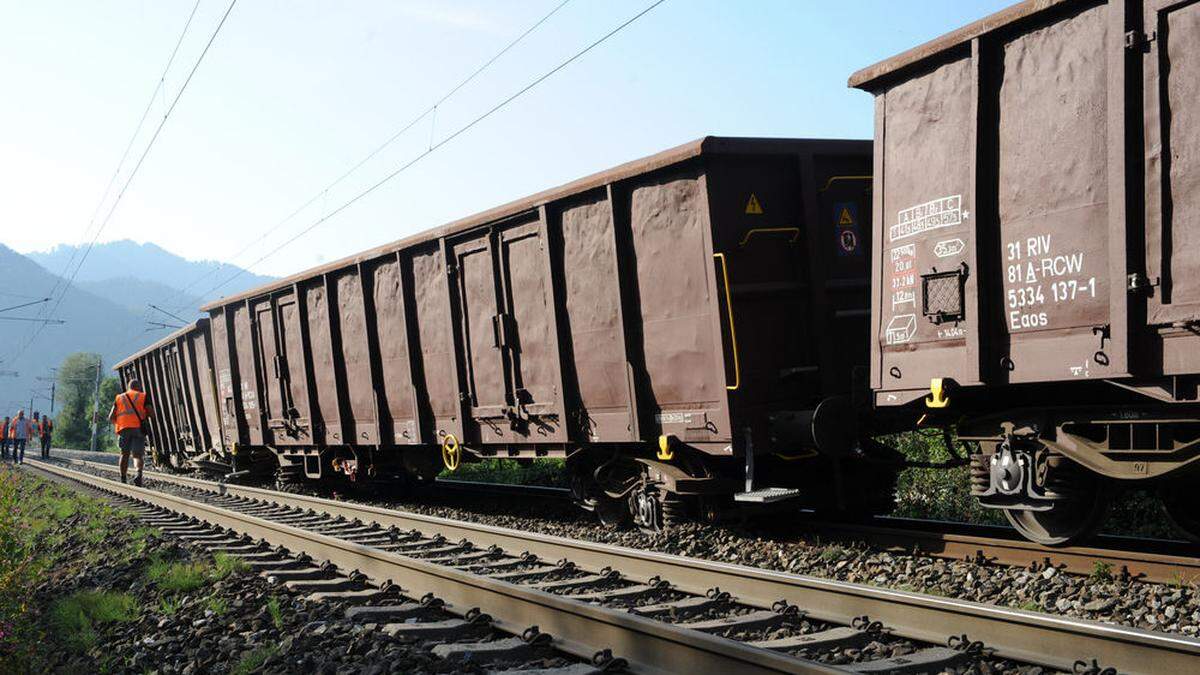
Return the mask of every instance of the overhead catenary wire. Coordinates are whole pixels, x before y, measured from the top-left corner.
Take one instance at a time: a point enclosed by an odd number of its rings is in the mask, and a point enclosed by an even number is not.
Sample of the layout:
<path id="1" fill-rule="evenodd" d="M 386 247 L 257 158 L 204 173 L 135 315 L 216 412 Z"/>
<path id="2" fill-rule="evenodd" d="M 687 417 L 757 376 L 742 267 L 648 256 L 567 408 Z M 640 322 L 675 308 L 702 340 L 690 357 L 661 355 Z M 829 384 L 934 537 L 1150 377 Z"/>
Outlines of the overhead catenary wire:
<path id="1" fill-rule="evenodd" d="M 196 0 L 178 37 L 173 48 L 137 123 L 105 188 L 100 199 L 90 217 L 88 225 L 84 232 L 85 240 L 95 224 L 96 219 L 108 197 L 133 146 L 160 92 L 165 87 L 166 77 L 187 34 L 200 4 L 200 0 Z M 67 271 L 73 263 L 80 250 L 75 246 L 70 257 L 57 277 L 48 295 L 54 296 Z"/>
<path id="2" fill-rule="evenodd" d="M 436 115 L 437 109 L 545 23 L 572 0 L 563 0 L 548 12 L 518 35 L 424 110 L 404 124 L 386 139 L 331 182 L 316 192 L 302 204 L 274 225 L 229 257 L 229 262 L 236 260 L 316 202 L 392 144 L 428 116 Z M 166 305 L 226 267 L 224 263 L 206 271 L 200 276 L 158 304 Z M 432 146 L 433 125 L 431 124 L 429 145 Z M 188 307 L 177 307 L 174 311 L 182 311 Z M 208 296 L 206 292 L 200 299 Z"/>
<path id="3" fill-rule="evenodd" d="M 207 297 L 318 227 L 384 185 L 448 143 L 488 118 L 615 35 L 666 1 L 657 0 L 646 7 L 605 34 L 533 80 L 520 89 L 417 155 L 312 223 L 231 276 L 205 292 L 201 297 Z"/>
<path id="4" fill-rule="evenodd" d="M 162 131 L 226 22 L 238 0 L 231 0 L 225 11 L 180 87 L 116 196 L 112 204 L 83 253 L 82 257 L 59 294 L 50 315 L 54 316 L 86 260 L 142 166 Z M 19 358 L 37 338 L 45 324 L 42 324 L 24 344 L 20 346 L 12 360 Z"/>
<path id="5" fill-rule="evenodd" d="M 0 308 L 0 312 L 4 312 L 45 303 L 52 299 L 48 297 L 20 304 L 2 308 Z"/>

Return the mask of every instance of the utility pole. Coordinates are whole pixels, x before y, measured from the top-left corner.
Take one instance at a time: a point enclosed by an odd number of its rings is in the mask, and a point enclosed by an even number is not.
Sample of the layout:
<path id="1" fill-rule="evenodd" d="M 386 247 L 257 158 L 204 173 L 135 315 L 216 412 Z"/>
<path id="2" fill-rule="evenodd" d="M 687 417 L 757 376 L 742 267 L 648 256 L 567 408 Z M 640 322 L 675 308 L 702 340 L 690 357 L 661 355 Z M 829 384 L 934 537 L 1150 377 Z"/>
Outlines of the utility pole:
<path id="1" fill-rule="evenodd" d="M 90 448 L 93 453 L 97 448 L 97 437 L 99 418 L 99 397 L 101 376 L 102 356 L 97 355 L 96 374 L 95 381 L 94 400 L 93 413 Z"/>
<path id="2" fill-rule="evenodd" d="M 59 368 L 50 368 L 51 373 L 51 377 L 40 377 L 34 378 L 38 381 L 45 382 L 49 382 L 51 386 L 49 398 L 50 402 L 50 413 L 53 414 L 55 403 L 55 398 L 57 378 L 56 372 Z"/>

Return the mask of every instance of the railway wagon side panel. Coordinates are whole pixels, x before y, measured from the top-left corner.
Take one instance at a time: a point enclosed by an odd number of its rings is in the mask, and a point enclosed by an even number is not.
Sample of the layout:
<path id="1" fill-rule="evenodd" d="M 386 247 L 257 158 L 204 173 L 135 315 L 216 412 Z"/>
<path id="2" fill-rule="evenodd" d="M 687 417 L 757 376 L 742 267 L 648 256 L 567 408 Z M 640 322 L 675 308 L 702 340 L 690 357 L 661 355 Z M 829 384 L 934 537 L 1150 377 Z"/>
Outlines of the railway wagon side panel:
<path id="1" fill-rule="evenodd" d="M 882 210 L 875 214 L 875 239 L 883 252 L 876 273 L 883 279 L 878 309 L 881 334 L 877 337 L 884 353 L 881 372 L 874 373 L 873 382 L 886 388 L 926 388 L 933 377 L 953 377 L 963 383 L 977 381 L 977 364 L 972 362 L 967 336 L 976 344 L 979 330 L 978 313 L 953 308 L 958 320 L 943 325 L 932 322 L 924 315 L 925 287 L 930 284 L 923 275 L 937 271 L 951 274 L 941 284 L 957 295 L 959 281 L 970 281 L 973 289 L 977 275 L 970 275 L 969 255 L 976 245 L 969 218 L 975 204 L 970 162 L 974 145 L 972 92 L 973 64 L 969 55 L 890 89 L 884 97 L 885 119 L 879 144 L 883 154 L 883 174 L 875 179 L 882 187 Z M 972 297 L 964 283 L 962 294 Z M 950 297 L 950 303 L 963 299 Z"/>
<path id="2" fill-rule="evenodd" d="M 728 444 L 732 438 L 721 322 L 727 318 L 720 312 L 706 189 L 706 177 L 697 165 L 665 174 L 643 175 L 620 185 L 629 226 L 627 250 L 632 259 L 630 318 L 641 431 L 644 439 L 651 440 L 659 435 L 670 435 L 692 444 Z M 717 452 L 731 452 L 727 445 L 709 448 Z"/>
<path id="3" fill-rule="evenodd" d="M 548 208 L 550 217 L 558 232 L 558 237 L 552 237 L 556 278 L 562 279 L 561 296 L 564 330 L 562 347 L 567 407 L 572 426 L 571 437 L 580 442 L 628 442 L 640 439 L 634 395 L 634 372 L 627 353 L 612 187 L 607 187 Z"/>
<path id="4" fill-rule="evenodd" d="M 159 416 L 163 434 L 159 442 L 159 449 L 172 454 L 178 453 L 181 448 L 180 437 L 182 429 L 177 417 L 178 409 L 178 399 L 177 394 L 168 378 L 167 354 L 163 347 L 150 352 L 148 359 L 154 390 L 157 394 L 156 408 Z"/>
<path id="5" fill-rule="evenodd" d="M 312 410 L 314 425 L 313 437 L 316 442 L 331 445 L 339 445 L 346 442 L 342 427 L 342 415 L 340 406 L 333 338 L 331 330 L 331 305 L 327 280 L 322 276 L 313 281 L 301 285 L 304 301 L 304 309 L 309 347 L 308 375 L 311 382 L 310 390 L 315 400 Z"/>
<path id="6" fill-rule="evenodd" d="M 298 306 L 294 288 L 289 288 L 284 291 L 252 302 L 257 349 L 255 353 L 257 372 L 261 374 L 262 403 L 261 419 L 265 420 L 264 439 L 274 446 L 311 445 L 311 431 L 305 364 Z"/>
<path id="7" fill-rule="evenodd" d="M 382 260 L 363 266 L 370 284 L 369 300 L 372 311 L 368 313 L 371 352 L 378 356 L 374 361 L 373 376 L 381 383 L 377 388 L 380 397 L 379 410 L 382 433 L 381 442 L 402 445 L 419 443 L 418 420 L 409 345 L 405 289 L 399 256 L 389 256 Z"/>
<path id="8" fill-rule="evenodd" d="M 225 308 L 212 310 L 210 317 L 210 328 L 213 350 L 213 364 L 221 422 L 221 433 L 225 447 L 232 450 L 235 445 L 245 445 L 250 442 L 244 431 L 242 420 L 239 376 L 235 369 L 237 365 L 235 353 L 232 344 L 230 321 L 231 313 Z"/>
<path id="9" fill-rule="evenodd" d="M 1157 292 L 1148 297 L 1148 317 L 1150 324 L 1163 327 L 1163 369 L 1165 374 L 1183 374 L 1200 372 L 1200 353 L 1193 333 L 1185 329 L 1164 327 L 1200 320 L 1200 239 L 1200 105 L 1200 59 L 1196 47 L 1200 42 L 1200 3 L 1175 0 L 1155 0 L 1144 3 L 1144 30 L 1157 36 L 1148 45 L 1144 63 L 1146 230 L 1146 282 L 1158 281 Z"/>
<path id="10" fill-rule="evenodd" d="M 541 209 L 490 225 L 449 240 L 451 288 L 456 321 L 459 369 L 465 374 L 464 397 L 472 426 L 466 430 L 467 441 L 489 444 L 532 442 L 561 442 L 566 440 L 554 295 L 551 283 L 545 224 Z"/>
<path id="11" fill-rule="evenodd" d="M 247 302 L 237 304 L 231 308 L 234 350 L 232 355 L 238 372 L 241 404 L 241 417 L 248 440 L 251 445 L 262 445 L 269 439 L 264 430 L 263 409 L 263 397 L 257 361 L 257 333 L 253 307 Z"/>
<path id="12" fill-rule="evenodd" d="M 193 385 L 193 376 L 195 364 L 189 336 L 183 334 L 176 342 L 178 353 L 178 381 L 188 424 L 188 432 L 186 444 L 188 456 L 192 456 L 199 450 L 207 449 L 207 441 L 205 437 L 205 426 L 200 416 L 202 412 L 197 403 L 198 393 Z"/>
<path id="13" fill-rule="evenodd" d="M 450 296 L 449 279 L 444 261 L 446 253 L 439 241 L 412 248 L 401 254 L 412 282 L 411 302 L 406 295 L 406 306 L 411 307 L 416 339 L 414 371 L 418 387 L 417 401 L 421 424 L 422 441 L 439 443 L 449 434 L 461 440 L 464 436 L 459 380 Z"/>
<path id="14" fill-rule="evenodd" d="M 212 365 L 211 338 L 210 324 L 208 320 L 201 320 L 202 328 L 187 337 L 191 352 L 191 383 L 193 402 L 198 409 L 197 416 L 202 421 L 204 432 L 201 450 L 217 449 L 224 450 L 220 429 L 221 425 L 220 412 Z"/>
<path id="15" fill-rule="evenodd" d="M 774 157 L 721 157 L 709 160 L 709 187 L 715 249 L 727 262 L 716 266 L 722 282 L 729 284 L 735 335 L 724 335 L 730 351 L 737 350 L 738 364 L 725 366 L 741 384 L 732 397 L 737 424 L 754 430 L 756 446 L 770 447 L 768 415 L 777 410 L 811 410 L 826 397 L 850 394 L 854 369 L 866 366 L 869 295 L 867 289 L 871 250 L 869 238 L 871 157 L 868 143 L 808 148 L 804 153 Z"/>
<path id="16" fill-rule="evenodd" d="M 169 416 L 172 428 L 172 450 L 179 456 L 184 455 L 191 447 L 191 424 L 187 412 L 187 399 L 179 376 L 181 364 L 178 339 L 159 349 L 162 382 L 166 392 L 165 400 L 160 402 L 160 406 L 164 408 Z"/>
<path id="17" fill-rule="evenodd" d="M 853 76 L 852 83 L 876 94 L 878 171 L 874 183 L 881 207 L 874 215 L 874 231 L 882 252 L 873 271 L 882 279 L 877 291 L 872 381 L 881 404 L 907 403 L 927 391 L 933 378 L 950 378 L 963 385 L 1017 383 L 1114 378 L 1129 375 L 1130 299 L 1126 273 L 1140 266 L 1127 258 L 1126 237 L 1140 237 L 1137 217 L 1126 218 L 1126 189 L 1136 157 L 1127 152 L 1137 125 L 1126 120 L 1130 72 L 1125 35 L 1133 25 L 1123 2 L 1060 2 L 1048 8 L 1044 3 L 1025 3 L 1008 11 L 1004 21 L 988 21 Z"/>
<path id="18" fill-rule="evenodd" d="M 333 302 L 337 309 L 336 313 L 330 315 L 333 320 L 332 330 L 336 336 L 333 345 L 338 386 L 345 403 L 342 421 L 346 442 L 373 446 L 380 442 L 379 421 L 370 346 L 368 342 L 367 291 L 358 267 L 353 267 L 340 273 L 333 274 L 330 286 L 334 294 Z"/>
<path id="19" fill-rule="evenodd" d="M 253 334 L 249 337 L 253 342 L 253 350 L 250 357 L 258 360 L 254 369 L 261 374 L 261 381 L 257 382 L 259 412 L 258 417 L 262 424 L 262 442 L 270 444 L 279 443 L 276 432 L 281 430 L 281 423 L 285 415 L 280 376 L 281 359 L 276 333 L 275 311 L 272 299 L 268 297 L 248 303 L 248 314 L 251 318 L 250 324 Z M 245 351 L 239 350 L 239 363 Z"/>

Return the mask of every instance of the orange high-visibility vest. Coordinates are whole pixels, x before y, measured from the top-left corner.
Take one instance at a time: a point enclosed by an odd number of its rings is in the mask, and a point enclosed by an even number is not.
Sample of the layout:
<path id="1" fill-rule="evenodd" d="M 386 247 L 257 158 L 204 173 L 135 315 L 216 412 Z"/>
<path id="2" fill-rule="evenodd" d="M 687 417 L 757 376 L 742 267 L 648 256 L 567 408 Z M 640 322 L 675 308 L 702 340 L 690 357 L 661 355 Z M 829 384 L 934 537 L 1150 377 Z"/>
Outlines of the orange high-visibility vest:
<path id="1" fill-rule="evenodd" d="M 115 432 L 119 434 L 124 429 L 140 429 L 142 420 L 146 419 L 146 397 L 144 393 L 133 390 L 130 390 L 117 395 L 114 401 L 115 414 L 114 421 Z"/>

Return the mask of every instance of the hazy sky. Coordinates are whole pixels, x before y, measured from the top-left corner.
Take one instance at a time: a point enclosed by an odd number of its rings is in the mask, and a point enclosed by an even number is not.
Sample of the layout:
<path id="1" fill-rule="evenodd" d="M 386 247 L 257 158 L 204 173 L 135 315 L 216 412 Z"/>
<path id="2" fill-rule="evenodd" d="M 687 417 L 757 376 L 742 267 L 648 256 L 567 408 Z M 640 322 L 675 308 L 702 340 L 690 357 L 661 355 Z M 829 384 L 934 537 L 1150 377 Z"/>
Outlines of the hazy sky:
<path id="1" fill-rule="evenodd" d="M 283 276 L 704 135 L 869 138 L 872 130 L 871 96 L 845 87 L 849 73 L 1004 7 L 1005 0 L 778 1 L 668 0 L 636 23 L 370 195 L 253 269 Z M 485 2 L 240 0 L 100 238 L 151 241 L 188 258 L 224 259 L 260 237 L 562 1 Z M 3 243 L 23 252 L 83 241 L 92 215 L 195 1 L 0 1 L 0 231 Z M 548 21 L 465 88 L 363 168 L 233 262 L 246 265 L 650 4 L 651 0 L 571 0 Z M 225 10 L 229 0 L 203 0 L 130 158 L 136 158 Z"/>

